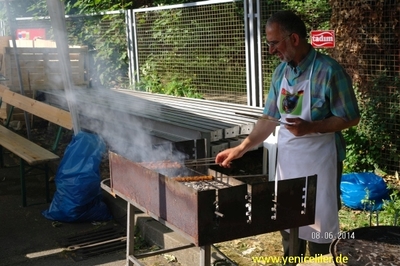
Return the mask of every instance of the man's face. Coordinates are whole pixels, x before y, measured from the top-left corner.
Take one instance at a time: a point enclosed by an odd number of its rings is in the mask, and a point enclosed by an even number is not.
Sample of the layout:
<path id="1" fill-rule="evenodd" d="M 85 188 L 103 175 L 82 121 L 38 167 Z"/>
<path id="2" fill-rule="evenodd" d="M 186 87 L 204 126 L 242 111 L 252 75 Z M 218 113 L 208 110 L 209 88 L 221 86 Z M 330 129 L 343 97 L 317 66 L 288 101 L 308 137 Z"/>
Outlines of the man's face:
<path id="1" fill-rule="evenodd" d="M 274 23 L 266 26 L 266 34 L 267 42 L 269 45 L 269 53 L 278 56 L 281 61 L 288 62 L 292 61 L 295 55 L 295 50 L 291 43 L 291 35 L 281 30 L 278 24 Z"/>

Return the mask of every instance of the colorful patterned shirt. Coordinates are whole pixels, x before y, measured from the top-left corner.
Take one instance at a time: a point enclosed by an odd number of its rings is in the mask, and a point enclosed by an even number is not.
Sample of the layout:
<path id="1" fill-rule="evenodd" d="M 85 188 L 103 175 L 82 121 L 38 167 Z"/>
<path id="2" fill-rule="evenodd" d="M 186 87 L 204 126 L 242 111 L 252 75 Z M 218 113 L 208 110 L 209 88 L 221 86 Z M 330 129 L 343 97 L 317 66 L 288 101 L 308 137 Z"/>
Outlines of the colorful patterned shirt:
<path id="1" fill-rule="evenodd" d="M 279 95 L 279 90 L 282 80 L 284 74 L 290 86 L 292 86 L 309 78 L 312 64 L 315 54 L 317 53 L 314 64 L 314 67 L 310 82 L 311 94 L 311 118 L 313 121 L 322 120 L 334 116 L 341 117 L 347 121 L 355 119 L 360 117 L 357 101 L 354 92 L 351 79 L 342 66 L 332 58 L 318 52 L 312 47 L 310 52 L 295 68 L 283 61 L 275 70 L 273 74 L 270 89 L 265 105 L 263 114 L 279 119 L 280 115 L 277 103 L 277 99 Z M 335 132 L 336 143 L 339 161 L 345 160 L 345 142 L 341 132 Z"/>

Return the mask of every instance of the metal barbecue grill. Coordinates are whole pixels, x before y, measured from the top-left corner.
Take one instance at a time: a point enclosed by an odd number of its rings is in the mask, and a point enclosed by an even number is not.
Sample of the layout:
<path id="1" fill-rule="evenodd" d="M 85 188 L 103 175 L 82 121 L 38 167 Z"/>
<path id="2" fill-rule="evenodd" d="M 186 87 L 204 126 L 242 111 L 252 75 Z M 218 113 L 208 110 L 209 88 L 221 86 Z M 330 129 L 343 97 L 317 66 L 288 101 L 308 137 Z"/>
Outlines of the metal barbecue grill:
<path id="1" fill-rule="evenodd" d="M 102 187 L 109 192 L 126 200 L 128 204 L 128 242 L 127 259 L 130 265 L 141 265 L 138 259 L 144 256 L 135 256 L 133 252 L 133 240 L 134 212 L 130 209 L 134 206 L 161 222 L 187 239 L 192 245 L 180 247 L 182 249 L 198 245 L 203 251 L 201 257 L 200 265 L 210 265 L 210 248 L 212 244 L 244 237 L 312 224 L 314 220 L 317 176 L 311 176 L 276 182 L 268 181 L 268 176 L 256 175 L 228 176 L 210 168 L 213 160 L 199 158 L 204 152 L 195 149 L 205 145 L 201 144 L 203 140 L 180 142 L 175 144 L 176 148 L 181 144 L 186 147 L 180 150 L 192 151 L 188 153 L 190 161 L 183 161 L 181 167 L 177 167 L 169 161 L 153 162 L 136 162 L 114 152 L 109 152 L 110 174 L 109 183 L 103 182 Z M 171 250 L 164 250 L 159 253 L 166 253 Z M 183 178 L 182 182 L 178 181 Z"/>
<path id="2" fill-rule="evenodd" d="M 176 97 L 124 90 L 77 90 L 74 94 L 81 127 L 87 130 L 99 133 L 106 141 L 113 152 L 110 153 L 110 180 L 101 184 L 105 190 L 126 200 L 128 208 L 128 244 L 127 257 L 130 265 L 140 263 L 134 255 L 133 246 L 134 206 L 182 235 L 192 244 L 185 247 L 198 246 L 202 249 L 200 265 L 210 265 L 210 245 L 214 243 L 290 228 L 293 247 L 297 238 L 297 227 L 314 223 L 316 176 L 312 176 L 277 182 L 268 182 L 268 176 L 260 175 L 250 175 L 246 170 L 242 176 L 228 173 L 221 168 L 212 164 L 212 160 L 200 165 L 202 159 L 208 160 L 222 150 L 239 145 L 252 130 L 262 112 L 262 108 L 195 99 Z M 177 169 L 147 167 L 150 159 L 154 161 L 170 160 L 176 151 L 184 155 L 184 159 L 176 160 L 183 166 Z M 61 92 L 44 90 L 46 102 L 66 108 L 65 94 Z M 197 177 L 211 176 L 211 180 L 180 182 L 178 178 Z M 171 154 L 160 159 L 165 152 L 157 153 L 156 148 L 163 148 L 166 144 Z M 144 134 L 151 141 L 139 141 Z M 158 253 L 167 253 L 172 250 L 163 250 Z"/>

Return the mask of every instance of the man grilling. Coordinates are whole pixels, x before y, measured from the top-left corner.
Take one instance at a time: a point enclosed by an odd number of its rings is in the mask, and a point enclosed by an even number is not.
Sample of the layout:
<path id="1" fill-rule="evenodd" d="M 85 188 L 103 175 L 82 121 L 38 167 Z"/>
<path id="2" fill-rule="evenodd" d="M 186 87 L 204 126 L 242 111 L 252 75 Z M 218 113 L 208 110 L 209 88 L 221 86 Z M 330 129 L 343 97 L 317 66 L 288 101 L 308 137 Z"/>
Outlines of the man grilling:
<path id="1" fill-rule="evenodd" d="M 360 117 L 359 111 L 351 80 L 349 76 L 341 66 L 332 58 L 318 52 L 308 43 L 305 24 L 297 15 L 290 11 L 281 11 L 272 15 L 268 20 L 266 26 L 266 36 L 270 54 L 280 57 L 281 63 L 274 71 L 269 92 L 262 115 L 266 118 L 289 122 L 280 128 L 278 138 L 278 152 L 276 178 L 282 180 L 314 175 L 318 175 L 317 188 L 315 224 L 299 227 L 299 250 L 294 251 L 297 256 L 304 256 L 307 242 L 311 256 L 329 253 L 329 245 L 339 230 L 338 210 L 340 205 L 340 179 L 342 172 L 342 162 L 345 157 L 345 144 L 340 131 L 358 124 Z M 240 157 L 253 147 L 260 144 L 274 131 L 276 124 L 266 119 L 259 119 L 251 134 L 238 146 L 220 152 L 214 161 L 224 167 L 228 167 L 231 161 Z M 289 256 L 289 232 L 281 231 L 284 251 L 284 256 Z"/>

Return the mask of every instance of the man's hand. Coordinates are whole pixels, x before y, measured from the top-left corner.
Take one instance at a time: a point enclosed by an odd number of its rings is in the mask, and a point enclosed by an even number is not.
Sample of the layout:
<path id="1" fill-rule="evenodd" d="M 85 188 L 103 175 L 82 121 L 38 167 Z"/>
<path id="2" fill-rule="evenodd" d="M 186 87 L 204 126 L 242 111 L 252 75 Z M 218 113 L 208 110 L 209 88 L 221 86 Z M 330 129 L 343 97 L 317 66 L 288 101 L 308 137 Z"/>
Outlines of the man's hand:
<path id="1" fill-rule="evenodd" d="M 286 121 L 290 124 L 286 124 L 285 126 L 293 135 L 298 136 L 302 136 L 307 134 L 312 133 L 311 128 L 311 126 L 312 122 L 309 122 L 300 118 L 286 118 Z"/>
<path id="2" fill-rule="evenodd" d="M 358 118 L 348 121 L 340 117 L 332 116 L 322 120 L 315 121 L 309 122 L 311 121 L 306 121 L 300 118 L 286 118 L 286 121 L 291 125 L 285 125 L 286 129 L 288 129 L 293 135 L 298 136 L 302 136 L 306 134 L 317 133 L 324 133 L 335 132 L 357 125 L 360 119 Z"/>
<path id="3" fill-rule="evenodd" d="M 237 146 L 237 147 L 227 149 L 218 153 L 215 159 L 215 163 L 219 164 L 221 167 L 230 168 L 231 161 L 235 159 L 237 159 L 243 156 L 244 152 Z"/>
<path id="4" fill-rule="evenodd" d="M 218 153 L 215 159 L 215 163 L 219 164 L 222 168 L 223 167 L 229 168 L 232 160 L 240 158 L 250 149 L 263 142 L 274 130 L 276 126 L 276 123 L 265 119 L 259 119 L 256 124 L 252 131 L 241 143 L 241 144 L 235 147 L 227 149 Z M 267 117 L 272 118 L 273 117 Z"/>

